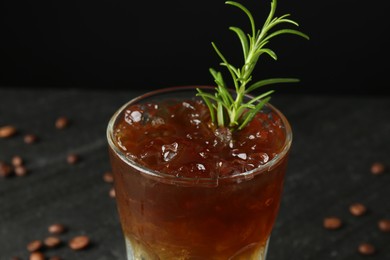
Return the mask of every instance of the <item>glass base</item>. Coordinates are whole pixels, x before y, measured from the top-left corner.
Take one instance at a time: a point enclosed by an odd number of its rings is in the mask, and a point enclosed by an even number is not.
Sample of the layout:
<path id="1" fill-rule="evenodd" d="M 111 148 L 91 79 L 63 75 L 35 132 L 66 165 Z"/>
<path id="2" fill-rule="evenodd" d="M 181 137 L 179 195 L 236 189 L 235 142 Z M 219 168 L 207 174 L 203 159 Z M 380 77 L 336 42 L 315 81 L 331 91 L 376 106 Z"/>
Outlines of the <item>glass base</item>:
<path id="1" fill-rule="evenodd" d="M 153 253 L 151 248 L 149 248 L 137 241 L 135 241 L 132 244 L 129 239 L 126 238 L 126 248 L 127 260 L 161 260 L 165 259 L 158 256 Z M 248 251 L 253 251 L 253 248 L 256 247 L 256 244 L 252 244 L 247 246 L 243 248 L 234 255 L 225 260 L 246 260 L 250 259 L 255 260 L 266 260 L 267 252 L 268 251 L 269 239 L 268 239 L 265 246 L 257 249 L 256 252 L 252 252 L 248 256 Z M 179 257 L 175 257 L 176 260 L 180 260 L 199 259 L 195 257 L 188 256 L 188 251 L 187 254 L 183 252 L 183 256 Z"/>

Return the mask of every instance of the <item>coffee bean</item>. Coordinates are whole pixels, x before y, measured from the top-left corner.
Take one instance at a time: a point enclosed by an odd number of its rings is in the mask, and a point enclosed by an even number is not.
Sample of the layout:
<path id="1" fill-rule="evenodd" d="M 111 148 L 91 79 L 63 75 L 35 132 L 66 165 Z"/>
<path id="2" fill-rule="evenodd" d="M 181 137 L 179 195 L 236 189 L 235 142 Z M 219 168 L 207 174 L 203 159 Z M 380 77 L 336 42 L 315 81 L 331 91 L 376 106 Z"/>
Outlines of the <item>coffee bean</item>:
<path id="1" fill-rule="evenodd" d="M 43 253 L 41 252 L 32 252 L 30 255 L 29 260 L 45 260 L 45 257 Z"/>
<path id="2" fill-rule="evenodd" d="M 62 116 L 62 117 L 57 118 L 57 120 L 55 122 L 55 127 L 58 129 L 62 129 L 66 128 L 69 124 L 69 122 L 68 118 Z"/>
<path id="3" fill-rule="evenodd" d="M 60 245 L 61 244 L 61 240 L 57 237 L 53 236 L 51 236 L 47 237 L 44 241 L 44 245 L 49 248 L 54 248 Z"/>
<path id="4" fill-rule="evenodd" d="M 24 142 L 27 144 L 31 144 L 35 143 L 38 139 L 38 137 L 36 135 L 32 134 L 26 134 L 24 137 Z"/>
<path id="5" fill-rule="evenodd" d="M 27 170 L 25 166 L 18 166 L 14 168 L 15 175 L 19 176 L 22 177 L 20 176 L 25 176 L 27 174 Z"/>
<path id="6" fill-rule="evenodd" d="M 113 183 L 114 180 L 113 175 L 111 172 L 105 172 L 103 175 L 103 180 L 108 183 Z"/>
<path id="7" fill-rule="evenodd" d="M 390 232 L 390 219 L 382 219 L 378 221 L 378 228 L 383 232 Z"/>
<path id="8" fill-rule="evenodd" d="M 4 162 L 1 162 L 0 160 L 0 177 L 7 177 L 11 175 L 12 171 L 12 170 L 11 166 Z"/>
<path id="9" fill-rule="evenodd" d="M 384 173 L 385 168 L 384 164 L 379 162 L 376 162 L 372 164 L 371 169 L 371 173 L 374 175 L 379 175 Z"/>
<path id="10" fill-rule="evenodd" d="M 325 228 L 331 230 L 335 230 L 341 228 L 342 224 L 342 222 L 340 218 L 336 217 L 326 217 L 323 222 L 324 229 Z"/>
<path id="11" fill-rule="evenodd" d="M 28 242 L 27 249 L 30 252 L 34 252 L 40 250 L 43 246 L 43 245 L 42 241 L 38 240 L 34 240 L 29 243 Z"/>
<path id="12" fill-rule="evenodd" d="M 16 134 L 17 131 L 15 127 L 8 125 L 0 127 L 0 138 L 7 138 L 11 137 Z"/>
<path id="13" fill-rule="evenodd" d="M 74 250 L 80 250 L 85 249 L 90 243 L 90 238 L 84 235 L 80 235 L 80 236 L 73 237 L 69 242 L 69 247 Z"/>
<path id="14" fill-rule="evenodd" d="M 114 188 L 112 187 L 109 192 L 109 196 L 112 198 L 115 198 L 116 197 L 116 193 Z"/>
<path id="15" fill-rule="evenodd" d="M 64 233 L 66 230 L 65 226 L 61 224 L 57 223 L 50 225 L 48 228 L 49 233 L 54 234 L 58 234 L 56 235 Z"/>
<path id="16" fill-rule="evenodd" d="M 22 166 L 24 162 L 23 163 L 23 159 L 20 156 L 16 155 L 14 157 L 13 155 L 11 162 L 14 167 L 21 166 Z"/>
<path id="17" fill-rule="evenodd" d="M 361 243 L 358 247 L 358 252 L 363 255 L 373 255 L 376 251 L 375 247 L 372 244 L 368 243 Z"/>
<path id="18" fill-rule="evenodd" d="M 79 156 L 75 154 L 70 154 L 67 156 L 67 160 L 68 164 L 76 164 L 79 160 Z"/>
<path id="19" fill-rule="evenodd" d="M 48 259 L 51 260 L 62 260 L 62 258 L 58 256 L 52 256 Z"/>
<path id="20" fill-rule="evenodd" d="M 367 210 L 366 206 L 360 203 L 354 203 L 350 205 L 349 210 L 352 215 L 356 216 L 360 216 L 364 215 L 367 211 Z"/>

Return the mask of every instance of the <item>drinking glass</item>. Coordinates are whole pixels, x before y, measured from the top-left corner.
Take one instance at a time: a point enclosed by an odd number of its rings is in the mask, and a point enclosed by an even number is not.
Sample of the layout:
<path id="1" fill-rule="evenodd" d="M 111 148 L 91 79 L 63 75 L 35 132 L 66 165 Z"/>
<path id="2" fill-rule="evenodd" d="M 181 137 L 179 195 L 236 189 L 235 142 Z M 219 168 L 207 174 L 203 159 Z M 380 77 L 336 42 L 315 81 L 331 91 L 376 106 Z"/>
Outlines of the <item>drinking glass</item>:
<path id="1" fill-rule="evenodd" d="M 116 126 L 120 118 L 124 116 L 129 105 L 143 104 L 170 98 L 186 100 L 195 97 L 195 87 L 173 87 L 150 92 L 133 99 L 119 109 L 110 119 L 107 130 L 109 153 L 114 179 L 117 206 L 127 251 L 127 260 L 182 259 L 213 259 L 217 260 L 254 259 L 265 260 L 269 238 L 279 209 L 287 163 L 292 137 L 290 125 L 284 115 L 271 104 L 267 104 L 259 113 L 264 113 L 269 120 L 277 124 L 279 133 L 274 141 L 278 148 L 273 158 L 263 165 L 249 171 L 229 176 L 220 176 L 203 178 L 179 177 L 156 171 L 138 163 L 120 147 L 115 137 Z M 207 92 L 210 87 L 202 87 Z"/>

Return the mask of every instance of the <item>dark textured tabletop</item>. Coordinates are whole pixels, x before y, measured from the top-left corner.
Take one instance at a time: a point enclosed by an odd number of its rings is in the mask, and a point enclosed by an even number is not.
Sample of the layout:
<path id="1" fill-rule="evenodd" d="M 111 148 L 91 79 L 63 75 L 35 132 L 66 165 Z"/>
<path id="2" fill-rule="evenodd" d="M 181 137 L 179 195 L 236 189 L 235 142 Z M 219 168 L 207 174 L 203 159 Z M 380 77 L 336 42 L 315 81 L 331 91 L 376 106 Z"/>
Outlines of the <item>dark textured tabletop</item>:
<path id="1" fill-rule="evenodd" d="M 58 248 L 43 250 L 46 256 L 60 255 L 62 259 L 79 260 L 96 260 L 125 259 L 125 250 L 114 199 L 108 195 L 112 185 L 103 180 L 103 173 L 110 171 L 105 132 L 107 121 L 118 107 L 141 92 L 137 91 L 60 89 L 56 88 L 45 89 L 29 88 L 16 89 L 1 87 L 0 92 L 0 126 L 11 125 L 17 129 L 17 134 L 9 138 L 0 138 L 0 160 L 10 164 L 13 156 L 20 155 L 28 172 L 25 176 L 0 177 L 0 260 L 6 260 L 17 255 L 21 259 L 28 259 L 27 244 L 34 240 L 43 240 L 50 235 L 48 228 L 51 224 L 60 223 L 67 227 L 67 231 L 59 236 L 63 242 Z M 303 260 L 353 259 L 390 259 L 390 233 L 378 229 L 378 220 L 390 218 L 390 96 L 355 97 L 351 96 L 275 94 L 272 101 L 288 118 L 293 128 L 294 138 L 280 211 L 271 239 L 268 260 L 298 259 Z M 68 241 L 78 235 L 87 235 L 92 242 L 85 250 L 75 251 L 69 248 Z M 328 230 L 323 227 L 323 219 L 330 216 L 341 218 L 343 225 L 339 230 Z M 356 249 L 364 241 L 376 247 L 376 253 L 371 256 L 361 256 Z M 361 216 L 352 215 L 348 208 L 354 203 L 361 203 L 367 207 L 367 212 Z M 55 128 L 55 120 L 61 116 L 69 117 L 70 125 L 62 130 Z M 371 166 L 378 161 L 387 167 L 382 174 L 371 174 Z M 66 157 L 70 154 L 77 154 L 80 160 L 74 164 L 69 164 Z M 24 136 L 34 134 L 38 139 L 30 145 L 24 142 Z"/>

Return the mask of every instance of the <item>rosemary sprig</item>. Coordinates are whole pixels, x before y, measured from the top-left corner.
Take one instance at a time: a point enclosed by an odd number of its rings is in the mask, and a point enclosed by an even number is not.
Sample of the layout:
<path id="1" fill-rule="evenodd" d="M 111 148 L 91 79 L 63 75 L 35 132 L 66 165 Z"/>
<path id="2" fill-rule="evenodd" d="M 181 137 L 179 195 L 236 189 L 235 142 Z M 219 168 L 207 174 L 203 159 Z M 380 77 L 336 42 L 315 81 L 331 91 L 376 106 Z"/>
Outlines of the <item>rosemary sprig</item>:
<path id="1" fill-rule="evenodd" d="M 260 30 L 256 29 L 254 18 L 249 10 L 240 3 L 233 1 L 227 1 L 226 4 L 234 6 L 242 10 L 246 14 L 249 19 L 251 27 L 251 33 L 245 34 L 243 30 L 237 27 L 228 28 L 237 35 L 240 41 L 244 58 L 244 65 L 240 68 L 231 65 L 213 41 L 212 46 L 222 61 L 219 65 L 226 67 L 232 78 L 235 89 L 235 97 L 234 99 L 226 84 L 221 73 L 210 67 L 210 72 L 217 86 L 214 95 L 205 92 L 197 88 L 198 93 L 197 95 L 203 98 L 210 111 L 212 121 L 220 127 L 228 127 L 231 131 L 243 129 L 270 99 L 270 95 L 274 92 L 273 90 L 266 92 L 245 103 L 244 100 L 245 95 L 263 86 L 273 84 L 279 83 L 298 82 L 300 80 L 293 78 L 273 78 L 258 81 L 249 85 L 252 80 L 252 73 L 259 59 L 262 54 L 267 54 L 276 61 L 277 57 L 274 51 L 265 47 L 272 38 L 278 35 L 285 34 L 294 34 L 309 39 L 308 35 L 293 29 L 281 29 L 270 32 L 274 27 L 283 23 L 288 23 L 299 27 L 298 23 L 287 18 L 289 14 L 282 15 L 281 17 L 274 17 L 277 4 L 277 0 L 272 0 L 270 12 L 263 26 Z"/>

